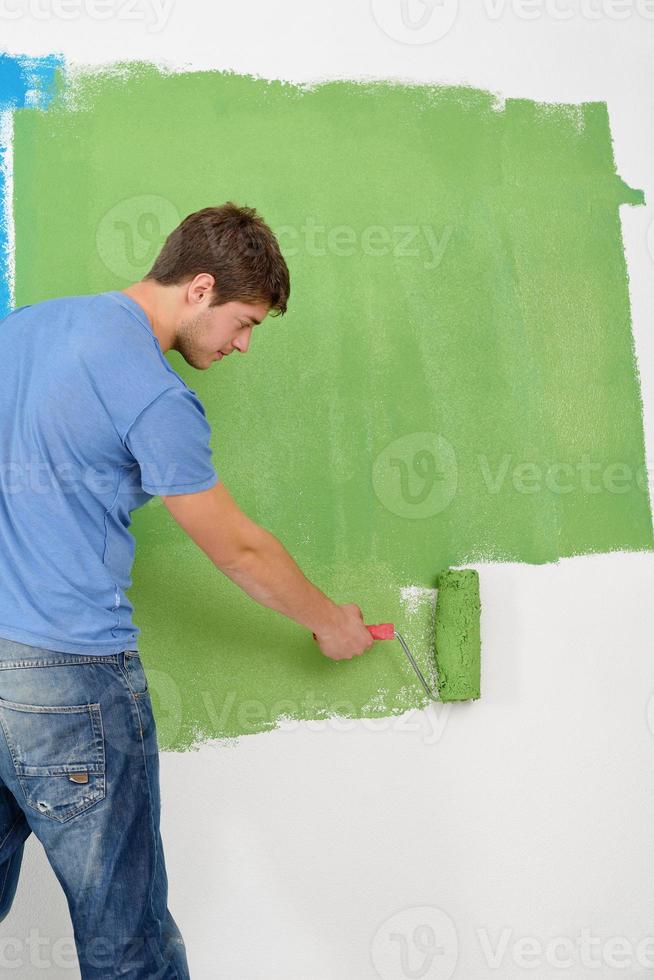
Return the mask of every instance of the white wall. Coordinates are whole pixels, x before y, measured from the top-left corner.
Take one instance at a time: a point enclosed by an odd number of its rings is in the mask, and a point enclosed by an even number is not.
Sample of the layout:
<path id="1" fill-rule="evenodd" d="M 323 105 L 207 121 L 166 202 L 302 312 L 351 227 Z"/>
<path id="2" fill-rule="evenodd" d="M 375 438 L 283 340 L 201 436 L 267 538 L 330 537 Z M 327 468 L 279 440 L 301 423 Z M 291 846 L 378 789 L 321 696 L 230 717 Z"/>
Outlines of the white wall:
<path id="1" fill-rule="evenodd" d="M 167 850 L 171 908 L 185 936 L 193 980 L 449 980 L 635 977 L 654 969 L 654 878 L 652 759 L 654 755 L 654 555 L 611 555 L 569 559 L 552 566 L 480 565 L 483 610 L 483 700 L 473 704 L 441 706 L 380 722 L 318 722 L 162 757 L 163 834 Z M 90 18 L 91 0 L 68 0 L 66 21 L 53 0 L 3 0 L 2 46 L 13 53 L 63 53 L 72 61 L 97 63 L 138 58 L 185 68 L 221 68 L 295 80 L 366 77 L 462 82 L 543 101 L 607 100 L 619 174 L 630 186 L 645 189 L 647 207 L 621 209 L 645 410 L 648 460 L 654 459 L 654 243 L 654 168 L 654 4 L 649 0 L 533 0 L 528 4 L 487 0 L 457 9 L 452 0 L 438 1 L 423 33 L 399 29 L 399 0 L 314 4 L 293 0 L 210 6 L 195 0 L 165 2 L 164 19 L 144 0 L 129 15 L 124 0 L 114 0 L 114 16 L 104 23 Z M 48 970 L 33 964 L 25 947 L 20 970 L 2 965 L 2 976 L 73 978 L 79 970 L 63 966 L 72 932 L 64 898 L 34 836 L 29 842 L 15 907 L 0 929 L 0 944 L 13 937 L 12 957 L 31 934 L 49 938 L 39 955 L 51 958 Z M 449 32 L 428 44 L 429 31 L 456 16 Z M 412 17 L 425 12 L 422 0 L 409 0 Z"/>

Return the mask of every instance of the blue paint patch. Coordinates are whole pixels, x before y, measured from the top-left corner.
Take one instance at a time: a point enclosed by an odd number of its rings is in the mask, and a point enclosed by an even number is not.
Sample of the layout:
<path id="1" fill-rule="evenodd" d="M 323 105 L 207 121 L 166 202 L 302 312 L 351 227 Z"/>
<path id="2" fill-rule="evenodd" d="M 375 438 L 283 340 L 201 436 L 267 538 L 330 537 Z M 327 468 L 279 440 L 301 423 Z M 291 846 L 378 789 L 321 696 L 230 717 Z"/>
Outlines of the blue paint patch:
<path id="1" fill-rule="evenodd" d="M 46 109 L 56 93 L 56 71 L 64 68 L 63 56 L 52 55 L 36 58 L 20 55 L 11 55 L 0 53 L 0 112 L 29 108 Z M 11 309 L 9 270 L 10 250 L 10 236 L 6 218 L 8 211 L 6 173 L 6 164 L 10 147 L 3 143 L 0 135 L 0 317 L 4 317 Z"/>
<path id="2" fill-rule="evenodd" d="M 23 108 L 46 108 L 54 96 L 56 71 L 64 66 L 63 56 L 52 55 L 36 58 L 20 55 L 11 55 L 0 53 L 0 110 Z"/>

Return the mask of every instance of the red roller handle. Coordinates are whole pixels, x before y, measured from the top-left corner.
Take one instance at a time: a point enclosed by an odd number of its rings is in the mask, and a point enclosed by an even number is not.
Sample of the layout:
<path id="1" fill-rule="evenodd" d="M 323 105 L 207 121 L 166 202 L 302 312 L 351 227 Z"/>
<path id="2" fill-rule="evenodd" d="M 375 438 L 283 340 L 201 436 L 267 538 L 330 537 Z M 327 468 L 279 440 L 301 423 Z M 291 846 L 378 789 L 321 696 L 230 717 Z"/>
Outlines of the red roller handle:
<path id="1" fill-rule="evenodd" d="M 374 640 L 379 640 L 394 639 L 394 625 L 390 623 L 384 623 L 386 624 L 370 625 L 365 626 L 369 630 Z"/>
<path id="2" fill-rule="evenodd" d="M 373 639 L 378 640 L 394 639 L 394 625 L 390 623 L 384 623 L 386 624 L 366 625 L 366 629 L 368 629 Z M 312 633 L 314 640 L 316 639 L 316 634 Z"/>

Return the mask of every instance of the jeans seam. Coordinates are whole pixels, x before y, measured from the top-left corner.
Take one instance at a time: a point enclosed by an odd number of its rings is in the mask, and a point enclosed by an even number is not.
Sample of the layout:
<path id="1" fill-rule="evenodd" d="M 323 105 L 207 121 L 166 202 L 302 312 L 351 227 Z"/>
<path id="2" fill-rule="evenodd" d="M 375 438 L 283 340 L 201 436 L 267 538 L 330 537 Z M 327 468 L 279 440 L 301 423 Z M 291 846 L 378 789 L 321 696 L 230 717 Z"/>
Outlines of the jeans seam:
<path id="1" fill-rule="evenodd" d="M 145 678 L 146 686 L 145 690 L 141 692 L 135 691 L 131 683 L 128 670 L 126 664 L 127 663 L 126 659 L 128 655 L 125 650 L 122 655 L 123 659 L 123 666 L 119 661 L 118 667 L 127 684 L 129 690 L 133 698 L 137 701 L 149 694 L 149 687 L 147 677 Z M 141 731 L 142 733 L 142 726 L 139 712 L 139 722 Z M 140 660 L 140 654 L 137 655 Z"/>
<path id="2" fill-rule="evenodd" d="M 10 868 L 10 864 L 13 858 L 13 853 L 4 863 L 5 870 L 2 879 L 0 883 L 0 904 L 4 896 Z"/>
<path id="3" fill-rule="evenodd" d="M 66 657 L 75 657 L 77 660 L 64 659 L 60 658 L 54 659 L 37 658 L 31 659 L 5 660 L 0 663 L 0 669 L 15 669 L 41 667 L 62 666 L 77 666 L 82 663 L 96 663 L 103 662 L 118 663 L 118 655 L 99 655 L 71 654 Z"/>
<path id="4" fill-rule="evenodd" d="M 136 710 L 139 716 L 139 720 L 141 728 L 141 745 L 143 756 L 147 790 L 148 796 L 148 809 L 150 825 L 150 830 L 154 843 L 154 857 L 153 870 L 148 892 L 148 900 L 150 917 L 153 922 L 157 922 L 158 919 L 155 913 L 153 901 L 153 892 L 156 878 L 156 874 L 159 857 L 159 835 L 156 833 L 154 821 L 154 810 L 150 785 L 149 772 L 147 758 L 144 741 L 142 735 L 143 731 L 141 715 L 137 700 L 135 703 Z M 175 975 L 175 980 L 180 980 L 178 971 L 171 959 L 164 965 L 168 968 L 173 968 Z M 164 955 L 170 951 L 170 944 L 166 942 L 164 945 Z"/>
<path id="5" fill-rule="evenodd" d="M 138 704 L 135 700 L 135 707 L 138 715 L 141 734 L 141 746 L 143 758 L 148 798 L 148 808 L 150 831 L 154 840 L 155 855 L 154 866 L 155 870 L 158 859 L 158 843 L 157 836 L 155 832 L 153 806 L 152 797 L 150 787 L 149 772 L 143 736 L 143 731 L 142 718 Z M 150 913 L 152 920 L 156 921 L 152 896 L 156 874 L 156 872 L 153 872 L 148 893 L 148 901 Z"/>
<path id="6" fill-rule="evenodd" d="M 13 830 L 20 821 L 24 815 L 21 811 L 5 836 L 0 842 L 0 848 L 6 842 L 10 835 Z"/>
<path id="7" fill-rule="evenodd" d="M 4 874 L 0 883 L 0 904 L 4 896 L 8 878 L 10 867 L 11 862 L 14 856 L 13 853 L 4 863 L 4 867 L 5 869 Z"/>
<path id="8" fill-rule="evenodd" d="M 16 702 L 0 698 L 0 706 L 5 706 L 9 709 L 14 710 L 21 711 L 25 713 L 64 714 L 69 713 L 82 713 L 91 709 L 99 710 L 101 705 L 97 702 L 89 702 L 78 705 L 33 705 L 28 703 Z"/>
<path id="9" fill-rule="evenodd" d="M 3 863 L 5 868 L 5 872 L 0 885 L 0 903 L 4 896 L 11 862 L 15 855 L 14 851 Z M 0 847 L 7 841 L 15 827 L 16 827 L 24 816 L 25 815 L 21 812 L 14 822 L 5 836 L 0 842 Z"/>

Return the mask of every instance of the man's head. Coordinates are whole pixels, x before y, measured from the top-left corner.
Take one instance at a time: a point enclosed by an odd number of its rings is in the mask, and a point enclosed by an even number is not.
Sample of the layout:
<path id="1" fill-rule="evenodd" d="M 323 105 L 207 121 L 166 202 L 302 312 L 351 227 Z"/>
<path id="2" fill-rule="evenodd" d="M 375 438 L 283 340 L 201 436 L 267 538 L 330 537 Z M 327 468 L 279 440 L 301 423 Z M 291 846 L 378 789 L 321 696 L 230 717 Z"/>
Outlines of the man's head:
<path id="1" fill-rule="evenodd" d="M 176 349 L 193 368 L 208 368 L 212 362 L 237 350 L 243 353 L 247 351 L 253 326 L 262 321 L 269 312 L 274 316 L 285 313 L 290 292 L 289 272 L 275 236 L 255 210 L 228 202 L 221 206 L 205 208 L 189 215 L 168 236 L 154 264 L 143 280 L 125 291 L 141 302 L 153 323 L 153 328 L 163 349 Z"/>

